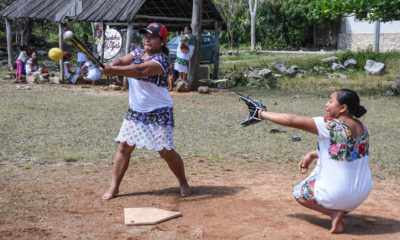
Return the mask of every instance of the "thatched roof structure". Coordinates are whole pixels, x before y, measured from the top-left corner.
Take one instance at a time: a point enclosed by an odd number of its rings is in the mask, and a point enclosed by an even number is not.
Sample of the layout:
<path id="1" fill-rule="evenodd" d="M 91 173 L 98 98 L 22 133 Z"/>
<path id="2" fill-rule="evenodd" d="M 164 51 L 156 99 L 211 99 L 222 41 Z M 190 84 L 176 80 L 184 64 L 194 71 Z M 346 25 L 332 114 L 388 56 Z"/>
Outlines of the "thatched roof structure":
<path id="1" fill-rule="evenodd" d="M 64 22 L 82 12 L 82 0 L 17 0 L 0 12 L 0 16 L 4 17 L 11 20 L 16 20 L 19 18 L 26 18 L 34 20 L 45 20 L 55 22 Z"/>
<path id="2" fill-rule="evenodd" d="M 157 21 L 161 22 L 167 26 L 170 31 L 177 28 L 181 29 L 183 24 L 187 23 L 191 23 L 192 8 L 193 0 L 16 0 L 15 2 L 0 12 L 0 16 L 13 20 L 20 18 L 29 18 L 35 20 L 43 20 L 55 22 L 80 21 L 97 22 L 119 22 L 124 23 L 131 22 L 137 26 L 144 26 L 153 21 Z M 203 0 L 203 18 L 202 25 L 203 29 L 214 29 L 214 21 L 222 23 L 224 22 L 212 0 Z"/>

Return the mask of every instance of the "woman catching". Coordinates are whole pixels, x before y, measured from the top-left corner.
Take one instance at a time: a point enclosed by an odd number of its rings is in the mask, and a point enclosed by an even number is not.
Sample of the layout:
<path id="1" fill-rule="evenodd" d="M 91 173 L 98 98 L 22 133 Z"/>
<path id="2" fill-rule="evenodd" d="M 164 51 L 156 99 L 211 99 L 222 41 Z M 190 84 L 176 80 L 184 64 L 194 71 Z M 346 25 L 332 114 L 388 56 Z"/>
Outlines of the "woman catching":
<path id="1" fill-rule="evenodd" d="M 318 159 L 316 167 L 306 179 L 294 187 L 294 196 L 299 203 L 306 207 L 330 216 L 332 224 L 330 233 L 340 233 L 344 231 L 342 222 L 345 213 L 352 211 L 362 203 L 369 195 L 372 189 L 372 181 L 369 166 L 369 135 L 365 126 L 357 119 L 366 113 L 366 109 L 360 105 L 360 98 L 353 90 L 341 89 L 332 93 L 329 100 L 325 105 L 327 116 L 310 118 L 291 114 L 268 112 L 264 110 L 258 110 L 258 116 L 263 120 L 267 120 L 282 125 L 297 128 L 318 135 L 318 150 L 306 154 L 301 160 L 298 167 L 300 171 L 305 172 L 314 159 Z"/>

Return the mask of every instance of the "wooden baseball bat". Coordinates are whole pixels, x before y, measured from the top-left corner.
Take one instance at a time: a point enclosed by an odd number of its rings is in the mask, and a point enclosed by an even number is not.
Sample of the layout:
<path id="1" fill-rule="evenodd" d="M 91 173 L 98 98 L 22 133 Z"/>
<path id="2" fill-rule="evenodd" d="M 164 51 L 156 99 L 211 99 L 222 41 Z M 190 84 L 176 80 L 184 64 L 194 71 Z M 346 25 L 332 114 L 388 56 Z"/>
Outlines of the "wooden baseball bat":
<path id="1" fill-rule="evenodd" d="M 70 41 L 79 49 L 84 53 L 89 56 L 94 61 L 102 68 L 105 68 L 103 63 L 100 62 L 93 54 L 83 42 L 71 31 L 66 31 L 63 35 L 64 40 L 68 40 Z"/>

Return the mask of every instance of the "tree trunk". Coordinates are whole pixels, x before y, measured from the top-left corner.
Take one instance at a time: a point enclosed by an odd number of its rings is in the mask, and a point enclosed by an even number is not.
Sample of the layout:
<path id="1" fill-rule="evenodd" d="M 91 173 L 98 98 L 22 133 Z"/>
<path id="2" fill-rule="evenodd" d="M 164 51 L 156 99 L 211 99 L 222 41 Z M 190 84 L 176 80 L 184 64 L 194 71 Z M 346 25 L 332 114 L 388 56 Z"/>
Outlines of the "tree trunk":
<path id="1" fill-rule="evenodd" d="M 202 26 L 202 0 L 193 0 L 192 25 L 191 23 L 192 29 L 192 34 L 195 41 L 195 46 L 193 55 L 190 61 L 189 68 L 189 72 L 188 81 L 189 85 L 192 90 L 197 89 L 198 85 L 199 78 L 200 54 L 201 36 Z"/>
<path id="2" fill-rule="evenodd" d="M 32 34 L 33 25 L 33 21 L 30 19 L 20 19 L 16 22 L 18 23 L 18 27 L 21 39 L 20 46 L 23 47 L 29 47 Z"/>
<path id="3" fill-rule="evenodd" d="M 258 0 L 255 0 L 254 7 L 253 9 L 253 0 L 249 0 L 250 15 L 251 19 L 251 51 L 254 51 L 255 49 L 256 36 L 255 35 L 255 21 L 257 8 Z"/>
<path id="4" fill-rule="evenodd" d="M 375 22 L 374 37 L 374 47 L 375 53 L 379 53 L 380 36 L 380 22 L 379 20 Z"/>
<path id="5" fill-rule="evenodd" d="M 316 24 L 314 24 L 313 27 L 313 47 L 316 47 L 317 43 L 316 45 Z"/>

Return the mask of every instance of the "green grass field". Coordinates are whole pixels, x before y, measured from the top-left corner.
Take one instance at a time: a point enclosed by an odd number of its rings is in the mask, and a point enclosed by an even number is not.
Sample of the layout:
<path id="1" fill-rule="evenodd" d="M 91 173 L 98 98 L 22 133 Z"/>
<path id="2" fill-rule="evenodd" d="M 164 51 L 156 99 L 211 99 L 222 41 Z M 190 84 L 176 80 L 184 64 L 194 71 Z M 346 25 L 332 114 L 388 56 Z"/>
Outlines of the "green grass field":
<path id="1" fill-rule="evenodd" d="M 127 92 L 112 94 L 93 91 L 86 91 L 68 86 L 42 85 L 35 85 L 32 90 L 16 90 L 15 85 L 2 81 L 0 85 L 0 101 L 2 105 L 0 109 L 0 162 L 15 164 L 23 168 L 29 168 L 35 164 L 78 164 L 111 163 L 117 147 L 113 140 L 117 135 L 123 117 L 128 107 L 128 97 Z M 207 95 L 189 94 L 174 94 L 173 99 L 175 106 L 174 111 L 176 123 L 175 140 L 176 149 L 185 159 L 185 164 L 191 164 L 192 159 L 203 158 L 207 161 L 217 162 L 232 159 L 243 159 L 251 161 L 269 161 L 281 164 L 290 162 L 294 164 L 308 151 L 316 149 L 316 136 L 294 129 L 279 127 L 284 133 L 270 134 L 270 127 L 278 127 L 270 123 L 261 123 L 245 128 L 239 127 L 239 123 L 246 118 L 247 110 L 243 102 L 239 102 L 237 95 L 228 90 Z M 400 172 L 400 152 L 398 135 L 400 135 L 400 98 L 377 95 L 362 95 L 361 99 L 368 112 L 361 120 L 365 123 L 370 133 L 370 160 L 374 175 L 383 178 L 390 175 L 398 177 Z M 260 90 L 240 88 L 239 91 L 261 100 L 272 111 L 288 112 L 308 116 L 321 116 L 325 114 L 324 107 L 329 95 L 328 88 L 324 91 Z M 158 154 L 152 151 L 137 150 L 131 161 L 138 161 L 145 158 L 157 158 Z M 291 142 L 291 136 L 298 135 L 303 139 L 299 142 Z M 220 166 L 229 172 L 229 164 Z"/>

